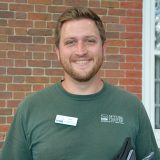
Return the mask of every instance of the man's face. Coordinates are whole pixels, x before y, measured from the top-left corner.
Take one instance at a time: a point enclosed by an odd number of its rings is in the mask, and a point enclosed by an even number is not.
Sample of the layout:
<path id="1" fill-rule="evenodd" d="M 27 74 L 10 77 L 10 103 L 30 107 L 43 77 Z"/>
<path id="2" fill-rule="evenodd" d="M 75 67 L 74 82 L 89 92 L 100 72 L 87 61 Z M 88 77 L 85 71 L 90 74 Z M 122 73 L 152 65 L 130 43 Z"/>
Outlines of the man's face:
<path id="1" fill-rule="evenodd" d="M 74 80 L 83 82 L 88 81 L 94 77 L 99 70 L 103 62 L 103 53 L 104 49 L 102 43 L 99 32 L 96 26 L 95 22 L 89 19 L 82 19 L 78 20 L 74 20 L 68 21 L 64 23 L 61 30 L 59 48 L 55 49 L 58 56 L 58 58 L 63 67 L 65 72 L 65 76 L 68 76 Z"/>

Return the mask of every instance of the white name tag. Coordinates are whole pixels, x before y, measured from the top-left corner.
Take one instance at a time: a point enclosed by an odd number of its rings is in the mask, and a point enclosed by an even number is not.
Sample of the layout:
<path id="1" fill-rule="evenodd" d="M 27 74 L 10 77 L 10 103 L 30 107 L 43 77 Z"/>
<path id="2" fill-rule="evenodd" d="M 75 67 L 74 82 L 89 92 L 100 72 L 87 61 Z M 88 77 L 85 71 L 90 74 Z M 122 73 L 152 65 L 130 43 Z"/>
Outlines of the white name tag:
<path id="1" fill-rule="evenodd" d="M 76 126 L 77 124 L 78 118 L 74 117 L 65 116 L 61 115 L 57 115 L 55 120 L 55 124 L 56 123 L 67 125 Z"/>

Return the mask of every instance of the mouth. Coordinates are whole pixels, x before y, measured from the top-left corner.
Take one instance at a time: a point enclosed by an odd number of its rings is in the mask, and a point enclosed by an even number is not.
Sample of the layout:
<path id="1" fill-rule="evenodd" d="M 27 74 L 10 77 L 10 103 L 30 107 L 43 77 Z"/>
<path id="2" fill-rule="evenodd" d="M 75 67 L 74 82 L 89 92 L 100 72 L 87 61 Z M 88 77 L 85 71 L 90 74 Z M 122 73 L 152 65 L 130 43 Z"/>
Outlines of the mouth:
<path id="1" fill-rule="evenodd" d="M 77 64 L 84 65 L 89 63 L 91 61 L 89 60 L 79 60 L 74 62 Z"/>

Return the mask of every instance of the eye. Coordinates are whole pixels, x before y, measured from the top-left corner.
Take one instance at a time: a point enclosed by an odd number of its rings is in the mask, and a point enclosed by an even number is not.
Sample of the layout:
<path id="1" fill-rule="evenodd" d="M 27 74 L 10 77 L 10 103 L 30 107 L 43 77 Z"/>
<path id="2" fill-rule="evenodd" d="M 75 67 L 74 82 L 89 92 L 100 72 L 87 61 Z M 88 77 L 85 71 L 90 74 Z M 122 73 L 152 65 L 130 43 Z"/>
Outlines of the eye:
<path id="1" fill-rule="evenodd" d="M 68 46 L 74 45 L 76 42 L 76 40 L 73 39 L 65 41 L 65 43 L 64 44 Z"/>
<path id="2" fill-rule="evenodd" d="M 95 44 L 96 42 L 96 40 L 92 38 L 90 38 L 86 40 L 88 44 Z"/>

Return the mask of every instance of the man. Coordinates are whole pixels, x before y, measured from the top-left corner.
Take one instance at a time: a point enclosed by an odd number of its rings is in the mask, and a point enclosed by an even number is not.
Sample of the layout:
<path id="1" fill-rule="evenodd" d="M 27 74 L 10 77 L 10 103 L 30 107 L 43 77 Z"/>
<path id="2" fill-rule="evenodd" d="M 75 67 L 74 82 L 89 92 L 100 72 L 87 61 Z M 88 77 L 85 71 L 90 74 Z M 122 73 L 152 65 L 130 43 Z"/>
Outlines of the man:
<path id="1" fill-rule="evenodd" d="M 126 138 L 130 137 L 137 159 L 140 160 L 146 156 L 151 152 L 155 153 L 156 160 L 160 160 L 160 157 L 154 135 L 148 118 L 144 108 L 140 101 L 136 97 L 129 93 L 102 81 L 100 77 L 99 70 L 103 62 L 105 46 L 104 44 L 106 39 L 103 25 L 100 19 L 91 9 L 79 8 L 71 8 L 63 13 L 59 18 L 55 34 L 56 52 L 59 60 L 64 69 L 64 80 L 53 85 L 43 90 L 29 96 L 20 104 L 9 132 L 3 149 L 2 156 L 2 160 L 112 160 L 119 152 Z"/>

